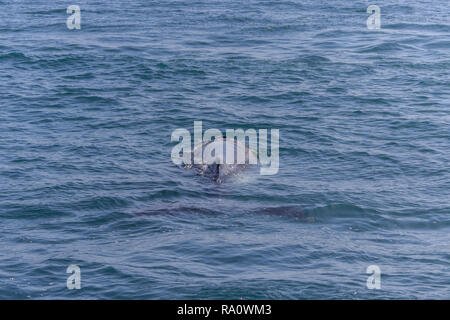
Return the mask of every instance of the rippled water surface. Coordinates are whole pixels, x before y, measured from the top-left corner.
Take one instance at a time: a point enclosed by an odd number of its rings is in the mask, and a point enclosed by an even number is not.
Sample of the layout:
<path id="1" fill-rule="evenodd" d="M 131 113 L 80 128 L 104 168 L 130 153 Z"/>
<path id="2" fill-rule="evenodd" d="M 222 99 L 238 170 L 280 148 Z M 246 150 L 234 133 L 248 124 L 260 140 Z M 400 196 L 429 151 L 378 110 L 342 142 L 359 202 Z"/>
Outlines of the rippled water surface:
<path id="1" fill-rule="evenodd" d="M 270 1 L 186 1 L 113 0 L 109 1 L 0 1 L 0 17 L 0 299 L 108 298 L 137 299 L 219 299 L 349 299 L 450 298 L 450 142 L 450 13 L 448 1 Z M 275 176 L 240 177 L 219 185 L 171 163 L 171 132 L 180 127 L 193 131 L 194 120 L 202 120 L 204 128 L 280 129 L 280 170 Z M 66 8 L 70 3 L 81 6 L 81 30 L 66 29 Z M 366 8 L 372 3 L 381 6 L 381 30 L 366 29 Z M 67 290 L 67 268 L 71 263 L 81 267 L 82 290 Z M 366 289 L 366 267 L 377 264 L 381 270 L 381 290 Z"/>

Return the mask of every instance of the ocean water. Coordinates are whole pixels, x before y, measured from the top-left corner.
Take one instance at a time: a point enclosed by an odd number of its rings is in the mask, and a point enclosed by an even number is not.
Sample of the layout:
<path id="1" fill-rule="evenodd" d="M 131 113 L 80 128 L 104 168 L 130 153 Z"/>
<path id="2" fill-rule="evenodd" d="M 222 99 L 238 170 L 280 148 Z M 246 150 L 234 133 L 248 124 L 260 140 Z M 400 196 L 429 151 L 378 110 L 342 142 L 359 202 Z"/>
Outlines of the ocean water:
<path id="1" fill-rule="evenodd" d="M 0 299 L 450 299 L 450 13 L 448 1 L 422 0 L 418 1 L 208 0 L 12 1 L 0 0 Z M 220 185 L 171 163 L 171 133 L 179 127 L 193 131 L 194 121 L 202 120 L 204 129 L 280 129 L 279 171 L 276 175 L 249 177 L 245 173 Z M 81 30 L 68 30 L 66 8 L 73 3 L 81 7 Z M 367 29 L 367 6 L 374 4 L 381 7 L 381 30 Z M 366 269 L 373 264 L 381 269 L 381 289 L 368 290 Z M 67 289 L 68 266 L 74 264 L 81 269 L 81 289 Z"/>

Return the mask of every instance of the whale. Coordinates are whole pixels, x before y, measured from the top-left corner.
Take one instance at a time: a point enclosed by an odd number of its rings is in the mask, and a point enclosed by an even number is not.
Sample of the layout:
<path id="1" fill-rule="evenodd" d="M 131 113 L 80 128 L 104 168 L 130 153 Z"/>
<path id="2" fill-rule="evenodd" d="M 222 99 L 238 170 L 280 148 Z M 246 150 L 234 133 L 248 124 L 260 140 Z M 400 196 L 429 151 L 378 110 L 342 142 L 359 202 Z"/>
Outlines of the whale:
<path id="1" fill-rule="evenodd" d="M 282 217 L 292 219 L 306 223 L 312 223 L 316 222 L 316 214 L 312 210 L 305 211 L 298 205 L 292 204 L 294 205 L 289 205 L 248 208 L 250 209 L 241 208 L 237 209 L 237 212 L 261 216 L 262 215 L 267 216 Z M 175 216 L 181 214 L 218 215 L 224 212 L 231 211 L 226 208 L 215 206 L 214 207 L 204 206 L 172 204 L 165 204 L 158 206 L 153 206 L 143 211 L 139 211 L 133 214 L 139 216 L 153 216 L 164 215 Z"/>
<path id="2" fill-rule="evenodd" d="M 219 136 L 209 141 L 203 142 L 194 147 L 190 154 L 191 164 L 184 164 L 184 168 L 193 170 L 198 174 L 207 178 L 217 183 L 221 183 L 230 178 L 238 175 L 250 167 L 255 167 L 259 164 L 255 151 L 250 149 L 246 144 L 237 139 L 231 139 L 224 136 Z"/>

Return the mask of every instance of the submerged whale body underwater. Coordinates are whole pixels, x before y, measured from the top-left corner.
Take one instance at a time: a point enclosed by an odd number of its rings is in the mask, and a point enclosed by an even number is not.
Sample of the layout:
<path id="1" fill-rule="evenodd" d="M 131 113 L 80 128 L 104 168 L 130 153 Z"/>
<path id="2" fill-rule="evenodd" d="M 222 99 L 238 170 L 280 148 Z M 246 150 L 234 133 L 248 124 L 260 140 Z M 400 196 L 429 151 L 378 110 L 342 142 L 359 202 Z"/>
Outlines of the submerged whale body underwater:
<path id="1" fill-rule="evenodd" d="M 221 183 L 228 178 L 236 176 L 251 166 L 256 167 L 259 163 L 254 151 L 252 150 L 244 143 L 236 139 L 232 139 L 224 137 L 217 137 L 213 140 L 204 142 L 194 147 L 190 155 L 191 164 L 184 164 L 184 169 L 191 169 L 200 175 L 208 178 L 217 183 Z"/>

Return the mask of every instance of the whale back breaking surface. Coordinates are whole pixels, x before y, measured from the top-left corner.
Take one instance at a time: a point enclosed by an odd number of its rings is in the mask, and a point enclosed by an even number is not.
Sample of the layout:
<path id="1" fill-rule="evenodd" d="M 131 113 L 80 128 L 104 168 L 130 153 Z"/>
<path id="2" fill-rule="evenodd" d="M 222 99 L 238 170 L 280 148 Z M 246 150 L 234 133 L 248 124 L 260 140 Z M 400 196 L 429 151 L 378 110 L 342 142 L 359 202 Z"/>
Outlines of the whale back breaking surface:
<path id="1" fill-rule="evenodd" d="M 204 176 L 217 183 L 221 183 L 226 179 L 233 176 L 236 176 L 250 166 L 257 165 L 258 161 L 253 150 L 250 149 L 246 144 L 234 139 L 228 139 L 224 137 L 218 137 L 211 141 L 204 142 L 194 147 L 194 148 L 190 155 L 191 164 L 186 164 L 183 166 L 187 169 L 192 169 L 202 176 Z M 222 152 L 218 152 L 215 154 L 214 150 L 222 150 Z M 226 161 L 231 157 L 235 161 Z M 243 159 L 238 157 L 240 155 L 245 155 Z"/>

